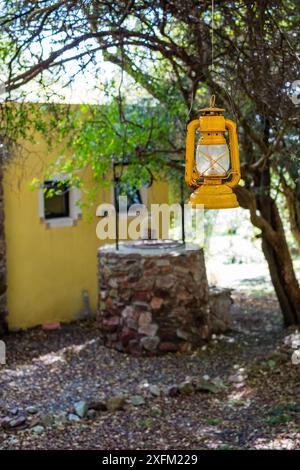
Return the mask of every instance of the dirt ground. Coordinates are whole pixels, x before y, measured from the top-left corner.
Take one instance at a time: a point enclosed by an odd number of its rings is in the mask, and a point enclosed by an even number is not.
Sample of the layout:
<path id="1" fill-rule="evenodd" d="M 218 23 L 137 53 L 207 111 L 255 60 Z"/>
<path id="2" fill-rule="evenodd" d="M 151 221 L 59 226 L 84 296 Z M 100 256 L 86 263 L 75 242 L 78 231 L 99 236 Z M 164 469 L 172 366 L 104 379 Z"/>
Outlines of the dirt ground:
<path id="1" fill-rule="evenodd" d="M 191 353 L 175 354 L 150 358 L 136 358 L 104 348 L 95 322 L 84 322 L 63 326 L 61 330 L 45 332 L 38 328 L 25 332 L 12 334 L 6 338 L 7 364 L 0 367 L 0 416 L 2 423 L 0 430 L 0 449 L 194 449 L 300 449 L 300 365 L 294 365 L 291 360 L 292 350 L 283 340 L 294 331 L 283 329 L 277 301 L 273 296 L 250 296 L 236 291 L 234 298 L 232 330 L 211 340 L 207 347 Z M 73 421 L 69 417 L 75 402 L 107 399 L 125 393 L 129 400 L 122 411 L 96 411 L 92 415 Z M 165 391 L 168 386 L 179 383 L 189 377 L 197 377 L 219 385 L 217 393 L 199 392 L 169 396 Z M 19 425 L 11 428 L 4 424 L 15 418 L 21 418 Z M 155 384 L 161 395 L 156 397 L 148 391 Z M 144 397 L 141 403 L 130 403 L 130 396 Z"/>

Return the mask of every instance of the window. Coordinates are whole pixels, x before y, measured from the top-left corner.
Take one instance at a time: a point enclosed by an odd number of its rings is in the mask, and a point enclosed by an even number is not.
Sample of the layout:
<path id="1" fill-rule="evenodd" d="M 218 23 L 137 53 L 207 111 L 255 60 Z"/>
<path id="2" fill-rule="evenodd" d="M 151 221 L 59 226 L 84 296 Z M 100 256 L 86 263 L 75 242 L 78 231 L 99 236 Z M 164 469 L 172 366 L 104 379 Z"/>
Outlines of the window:
<path id="1" fill-rule="evenodd" d="M 53 219 L 57 218 L 70 217 L 70 187 L 67 182 L 53 181 L 45 181 L 44 186 L 44 215 L 45 219 Z"/>
<path id="2" fill-rule="evenodd" d="M 52 179 L 46 180 L 39 190 L 39 215 L 41 222 L 45 224 L 46 227 L 50 228 L 75 226 L 81 215 L 81 209 L 80 204 L 81 192 L 79 188 L 72 186 L 68 182 L 70 176 L 66 173 L 53 175 Z"/>

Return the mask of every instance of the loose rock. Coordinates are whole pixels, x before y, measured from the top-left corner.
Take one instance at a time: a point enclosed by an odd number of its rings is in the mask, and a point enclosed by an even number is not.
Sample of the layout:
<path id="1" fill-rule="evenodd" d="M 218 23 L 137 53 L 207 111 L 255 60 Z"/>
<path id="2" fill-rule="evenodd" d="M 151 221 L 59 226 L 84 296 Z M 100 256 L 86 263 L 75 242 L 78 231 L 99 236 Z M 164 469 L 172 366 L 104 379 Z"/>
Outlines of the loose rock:
<path id="1" fill-rule="evenodd" d="M 30 414 L 34 414 L 38 413 L 38 408 L 35 406 L 30 406 L 26 407 L 26 412 Z"/>
<path id="2" fill-rule="evenodd" d="M 33 427 L 32 430 L 35 434 L 39 435 L 45 432 L 45 428 L 44 427 L 40 425 L 37 425 Z"/>
<path id="3" fill-rule="evenodd" d="M 157 397 L 160 396 L 161 392 L 160 388 L 156 385 L 154 384 L 149 386 L 149 390 L 152 395 Z"/>
<path id="4" fill-rule="evenodd" d="M 166 387 L 164 394 L 167 396 L 173 397 L 179 394 L 179 387 L 176 385 L 171 385 Z"/>
<path id="5" fill-rule="evenodd" d="M 179 393 L 183 395 L 187 395 L 192 393 L 195 391 L 193 383 L 189 381 L 183 381 L 185 382 L 181 382 L 178 387 L 179 391 Z"/>
<path id="6" fill-rule="evenodd" d="M 202 391 L 206 392 L 217 393 L 221 391 L 220 387 L 218 387 L 218 385 L 211 382 L 212 381 L 197 379 L 199 380 L 195 381 L 195 387 L 196 391 L 198 391 L 202 392 Z"/>
<path id="7" fill-rule="evenodd" d="M 111 397 L 106 403 L 107 409 L 109 411 L 116 411 L 124 409 L 124 408 L 126 401 L 126 397 L 122 395 L 118 396 Z"/>
<path id="8" fill-rule="evenodd" d="M 70 413 L 68 416 L 68 420 L 71 422 L 78 422 L 80 421 L 80 417 L 76 414 Z"/>
<path id="9" fill-rule="evenodd" d="M 19 416 L 15 418 L 10 420 L 8 424 L 8 427 L 13 428 L 19 427 L 20 426 L 25 425 L 27 420 L 25 416 Z"/>
<path id="10" fill-rule="evenodd" d="M 97 415 L 97 411 L 94 409 L 90 409 L 87 411 L 87 415 L 86 416 L 91 419 L 94 419 Z"/>
<path id="11" fill-rule="evenodd" d="M 133 395 L 135 396 L 131 396 L 130 399 L 131 404 L 133 404 L 135 406 L 139 406 L 145 404 L 145 400 L 143 396 L 139 395 Z"/>
<path id="12" fill-rule="evenodd" d="M 89 408 L 88 405 L 89 404 L 85 401 L 82 400 L 74 404 L 74 410 L 76 414 L 77 415 L 81 418 L 84 418 Z"/>

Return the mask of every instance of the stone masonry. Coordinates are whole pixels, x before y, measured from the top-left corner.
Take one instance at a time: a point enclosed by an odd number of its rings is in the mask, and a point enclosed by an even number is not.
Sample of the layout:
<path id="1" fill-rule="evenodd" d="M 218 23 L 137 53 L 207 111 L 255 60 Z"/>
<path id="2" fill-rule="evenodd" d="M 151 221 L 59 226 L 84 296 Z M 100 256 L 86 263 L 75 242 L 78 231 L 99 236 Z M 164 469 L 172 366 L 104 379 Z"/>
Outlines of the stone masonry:
<path id="1" fill-rule="evenodd" d="M 98 255 L 99 265 L 99 305 L 97 317 L 100 323 L 106 346 L 135 355 L 152 355 L 174 351 L 186 351 L 199 346 L 209 339 L 212 332 L 209 292 L 203 253 L 203 249 L 186 249 L 180 246 L 175 248 L 145 249 L 138 249 L 127 244 L 117 251 L 113 245 L 107 245 L 99 249 Z"/>

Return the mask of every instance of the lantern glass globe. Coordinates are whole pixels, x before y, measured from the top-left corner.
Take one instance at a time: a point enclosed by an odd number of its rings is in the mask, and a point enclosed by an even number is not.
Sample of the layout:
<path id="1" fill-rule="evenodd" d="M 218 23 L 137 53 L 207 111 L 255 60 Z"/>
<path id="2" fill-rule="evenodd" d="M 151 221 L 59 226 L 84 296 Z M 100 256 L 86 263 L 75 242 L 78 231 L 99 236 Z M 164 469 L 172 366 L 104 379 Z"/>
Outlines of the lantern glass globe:
<path id="1" fill-rule="evenodd" d="M 201 176 L 226 176 L 230 167 L 230 161 L 229 150 L 227 144 L 208 145 L 204 145 L 198 144 L 196 152 L 196 164 L 197 170 Z"/>

